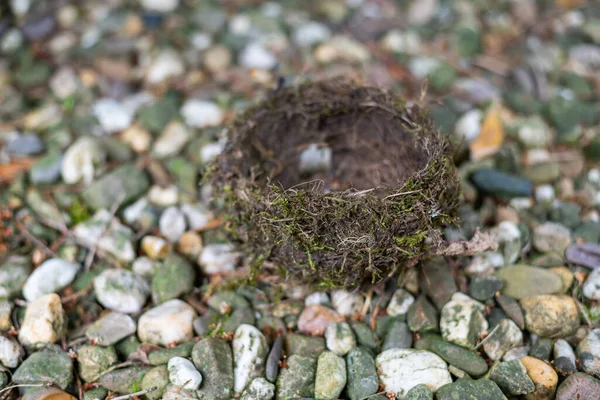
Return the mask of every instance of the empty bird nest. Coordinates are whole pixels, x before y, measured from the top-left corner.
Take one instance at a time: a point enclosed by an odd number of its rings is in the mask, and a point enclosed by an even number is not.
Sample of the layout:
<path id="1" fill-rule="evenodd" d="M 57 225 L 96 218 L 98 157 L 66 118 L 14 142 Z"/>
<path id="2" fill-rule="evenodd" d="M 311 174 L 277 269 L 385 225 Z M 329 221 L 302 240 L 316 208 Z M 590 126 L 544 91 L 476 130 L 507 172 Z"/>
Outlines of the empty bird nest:
<path id="1" fill-rule="evenodd" d="M 351 287 L 364 283 L 376 283 L 392 275 L 408 261 L 417 259 L 442 242 L 439 227 L 454 221 L 453 213 L 458 201 L 458 185 L 447 139 L 436 130 L 431 120 L 416 106 L 408 108 L 402 99 L 377 88 L 360 86 L 353 82 L 340 79 L 326 82 L 313 82 L 283 89 L 239 116 L 229 129 L 229 142 L 212 167 L 211 178 L 216 196 L 224 202 L 228 230 L 254 260 L 253 267 L 260 267 L 265 262 L 278 268 L 281 273 L 299 278 L 305 282 L 327 287 Z"/>

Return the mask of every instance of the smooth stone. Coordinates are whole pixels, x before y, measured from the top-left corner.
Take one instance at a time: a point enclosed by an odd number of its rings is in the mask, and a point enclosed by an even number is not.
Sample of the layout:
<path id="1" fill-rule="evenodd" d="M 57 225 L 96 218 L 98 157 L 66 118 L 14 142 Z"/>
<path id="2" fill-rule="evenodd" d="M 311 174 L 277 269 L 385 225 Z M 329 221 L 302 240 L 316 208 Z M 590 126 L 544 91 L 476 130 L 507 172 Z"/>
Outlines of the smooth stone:
<path id="1" fill-rule="evenodd" d="M 363 346 L 376 351 L 379 345 L 379 340 L 374 331 L 370 329 L 370 327 L 365 324 L 358 321 L 351 321 L 350 324 L 354 332 L 359 346 Z"/>
<path id="2" fill-rule="evenodd" d="M 102 373 L 112 366 L 118 363 L 117 353 L 113 347 L 104 347 L 89 345 L 85 345 L 77 350 L 78 371 L 81 378 L 84 382 L 92 382 L 98 379 Z"/>
<path id="3" fill-rule="evenodd" d="M 72 263 L 60 258 L 52 258 L 39 265 L 28 278 L 23 288 L 23 294 L 26 300 L 30 302 L 35 300 L 49 293 L 55 293 L 61 290 L 70 284 L 74 279 L 81 266 L 79 263 Z"/>
<path id="4" fill-rule="evenodd" d="M 521 232 L 518 226 L 515 222 L 506 220 L 499 223 L 494 229 L 498 239 L 499 252 L 504 256 L 504 262 L 500 265 L 502 266 L 516 262 L 519 258 L 522 246 Z"/>
<path id="5" fill-rule="evenodd" d="M 553 361 L 555 370 L 562 376 L 566 376 L 577 372 L 577 361 L 574 350 L 571 346 L 566 340 L 562 339 L 555 340 L 553 351 Z"/>
<path id="6" fill-rule="evenodd" d="M 411 348 L 413 340 L 413 335 L 408 326 L 406 322 L 395 319 L 388 328 L 387 332 L 381 345 L 381 350 L 382 352 L 389 349 L 396 348 Z"/>
<path id="7" fill-rule="evenodd" d="M 264 378 L 260 377 L 252 380 L 249 386 L 245 389 L 240 398 L 240 400 L 268 400 L 272 399 L 275 395 L 275 385 Z"/>
<path id="8" fill-rule="evenodd" d="M 120 200 L 122 204 L 126 204 L 139 198 L 148 190 L 150 184 L 148 176 L 134 165 L 128 164 L 116 168 L 93 183 L 82 191 L 81 195 L 83 199 L 92 209 L 97 210 L 103 209 L 108 210 L 112 208 Z"/>
<path id="9" fill-rule="evenodd" d="M 162 234 L 169 242 L 173 243 L 177 242 L 180 237 L 185 231 L 186 227 L 185 216 L 178 207 L 172 206 L 164 210 L 159 220 L 159 228 Z"/>
<path id="10" fill-rule="evenodd" d="M 533 232 L 532 243 L 537 250 L 541 252 L 557 252 L 562 255 L 566 249 L 572 242 L 570 230 L 562 224 L 551 222 L 546 222 L 534 228 Z"/>
<path id="11" fill-rule="evenodd" d="M 394 393 L 398 396 L 404 396 L 410 389 L 419 384 L 425 384 L 435 391 L 445 384 L 453 382 L 446 364 L 439 356 L 431 352 L 423 350 L 405 349 L 391 349 L 379 354 L 376 358 L 377 369 L 380 381 L 385 391 Z"/>
<path id="12" fill-rule="evenodd" d="M 134 393 L 140 388 L 144 375 L 153 368 L 145 366 L 131 366 L 124 368 L 114 370 L 104 374 L 99 380 L 99 384 L 110 391 L 125 394 Z"/>
<path id="13" fill-rule="evenodd" d="M 474 300 L 484 301 L 488 300 L 494 297 L 497 292 L 501 290 L 504 284 L 503 280 L 498 277 L 494 276 L 477 276 L 472 278 L 469 287 L 469 293 Z"/>
<path id="14" fill-rule="evenodd" d="M 439 328 L 438 316 L 437 311 L 433 305 L 428 300 L 422 293 L 409 308 L 407 315 L 407 323 L 412 332 L 418 332 L 437 331 Z"/>
<path id="15" fill-rule="evenodd" d="M 241 324 L 255 325 L 256 322 L 254 312 L 250 309 L 244 309 L 240 308 L 235 310 L 228 316 L 223 323 L 221 328 L 223 332 L 234 332 Z"/>
<path id="16" fill-rule="evenodd" d="M 128 358 L 138 351 L 139 347 L 141 343 L 134 334 L 122 340 L 115 344 L 115 348 L 120 356 L 123 358 Z"/>
<path id="17" fill-rule="evenodd" d="M 148 358 L 149 364 L 155 366 L 168 363 L 169 360 L 174 357 L 178 357 L 189 358 L 192 352 L 193 347 L 197 343 L 194 341 L 189 341 L 176 346 L 157 350 L 153 351 L 148 354 Z"/>
<path id="18" fill-rule="evenodd" d="M 50 150 L 34 163 L 29 171 L 29 178 L 32 184 L 47 184 L 56 182 L 61 176 L 61 171 L 63 159 L 63 155 L 59 152 L 55 150 Z"/>
<path id="19" fill-rule="evenodd" d="M 331 300 L 333 307 L 340 315 L 349 317 L 361 311 L 363 307 L 364 301 L 364 296 L 359 293 L 354 293 L 343 290 L 336 290 L 331 293 Z"/>
<path id="20" fill-rule="evenodd" d="M 117 312 L 110 312 L 93 322 L 85 331 L 86 336 L 91 340 L 103 346 L 110 346 L 135 333 L 136 329 L 136 323 L 130 316 Z"/>
<path id="21" fill-rule="evenodd" d="M 121 131 L 127 128 L 131 125 L 133 118 L 132 114 L 119 102 L 117 100 L 109 98 L 97 100 L 92 107 L 92 111 L 94 115 L 98 120 L 103 129 L 106 133 L 111 134 Z"/>
<path id="22" fill-rule="evenodd" d="M 502 290 L 503 295 L 512 297 L 516 299 L 522 299 L 526 297 L 538 295 L 543 295 L 561 292 L 563 284 L 560 276 L 546 269 L 524 265 L 513 265 L 501 268 L 495 271 L 495 276 L 499 278 L 504 282 L 504 286 Z"/>
<path id="23" fill-rule="evenodd" d="M 340 316 L 338 313 L 331 309 L 321 305 L 312 305 L 304 308 L 298 319 L 297 325 L 300 332 L 311 334 L 323 334 L 329 325 L 340 320 Z"/>
<path id="24" fill-rule="evenodd" d="M 4 149 L 9 155 L 18 156 L 29 156 L 39 154 L 45 150 L 45 146 L 43 142 L 38 135 L 34 134 L 24 134 L 20 135 L 14 139 L 9 141 L 5 144 Z"/>
<path id="25" fill-rule="evenodd" d="M 138 334 L 140 341 L 160 345 L 167 345 L 191 340 L 193 336 L 193 321 L 196 316 L 195 310 L 188 304 L 178 299 L 174 299 L 166 302 L 147 311 L 140 316 L 138 323 Z"/>
<path id="26" fill-rule="evenodd" d="M 433 400 L 434 395 L 432 389 L 428 386 L 424 384 L 419 384 L 410 389 L 405 395 L 404 400 Z"/>
<path id="27" fill-rule="evenodd" d="M 224 116 L 223 111 L 214 103 L 209 101 L 194 99 L 190 99 L 185 102 L 180 111 L 183 118 L 184 118 L 186 125 L 195 128 L 204 128 L 212 126 L 217 126 L 222 123 Z"/>
<path id="28" fill-rule="evenodd" d="M 232 244 L 207 244 L 202 250 L 198 259 L 198 263 L 206 274 L 213 274 L 231 271 L 233 271 L 240 257 L 239 253 L 235 252 Z"/>
<path id="29" fill-rule="evenodd" d="M 600 392 L 600 380 L 581 372 L 578 372 L 566 378 L 560 385 L 556 393 L 556 400 L 571 400 L 575 399 L 580 400 L 597 400 Z"/>
<path id="30" fill-rule="evenodd" d="M 191 400 L 196 399 L 195 392 L 183 388 L 172 384 L 168 384 L 164 391 L 162 398 L 164 400 Z"/>
<path id="31" fill-rule="evenodd" d="M 523 298 L 520 302 L 524 312 L 526 326 L 529 331 L 540 336 L 551 337 L 562 337 L 567 336 L 575 332 L 580 325 L 579 312 L 578 308 L 574 300 L 570 296 L 560 295 L 540 295 Z"/>
<path id="32" fill-rule="evenodd" d="M 331 169 L 332 149 L 325 146 L 319 146 L 313 143 L 300 153 L 299 170 L 303 173 L 313 173 L 327 171 Z"/>
<path id="33" fill-rule="evenodd" d="M 122 269 L 106 269 L 94 279 L 94 289 L 97 300 L 103 307 L 126 314 L 132 314 L 139 313 L 145 304 L 150 292 L 149 286 L 145 280 L 130 271 Z"/>
<path id="34" fill-rule="evenodd" d="M 67 332 L 67 317 L 62 305 L 60 297 L 56 294 L 52 293 L 41 297 L 28 304 L 18 337 L 21 344 L 27 347 L 41 347 L 47 344 L 54 343 L 63 338 Z"/>
<path id="35" fill-rule="evenodd" d="M 151 279 L 156 271 L 162 266 L 161 261 L 157 260 L 150 259 L 149 257 L 144 256 L 136 258 L 132 265 L 132 269 L 134 273 L 147 279 Z"/>
<path id="36" fill-rule="evenodd" d="M 141 390 L 149 390 L 155 387 L 155 390 L 148 393 L 143 396 L 148 400 L 157 400 L 161 399 L 166 388 L 169 384 L 169 372 L 166 365 L 161 365 L 153 368 L 146 373 L 142 379 L 140 386 Z"/>
<path id="37" fill-rule="evenodd" d="M 325 332 L 325 337 L 327 348 L 331 351 L 339 356 L 345 356 L 352 348 L 356 347 L 356 338 L 350 326 L 345 322 L 337 322 L 329 325 Z"/>
<path id="38" fill-rule="evenodd" d="M 341 357 L 330 351 L 324 351 L 319 357 L 317 361 L 317 365 L 315 385 L 315 397 L 320 399 L 331 400 L 338 399 L 346 384 L 347 378 L 346 364 L 344 358 Z"/>
<path id="39" fill-rule="evenodd" d="M 444 340 L 448 341 L 467 348 L 474 346 L 480 338 L 482 333 L 488 330 L 488 324 L 483 314 L 486 306 L 461 293 L 457 293 L 452 296 L 452 300 L 445 305 L 441 312 L 440 323 L 440 327 Z"/>
<path id="40" fill-rule="evenodd" d="M 530 356 L 542 360 L 546 361 L 550 361 L 550 356 L 552 352 L 554 340 L 547 338 L 540 337 L 534 341 L 528 354 Z"/>
<path id="41" fill-rule="evenodd" d="M 275 340 L 268 355 L 265 368 L 265 373 L 266 379 L 270 382 L 275 383 L 279 372 L 279 364 L 282 359 L 283 355 L 283 340 L 282 336 L 278 336 Z"/>
<path id="42" fill-rule="evenodd" d="M 574 275 L 572 271 L 566 267 L 560 266 L 555 267 L 549 268 L 549 272 L 550 271 L 558 275 L 559 275 L 562 281 L 562 288 L 561 293 L 566 294 L 571 287 L 574 279 Z"/>
<path id="43" fill-rule="evenodd" d="M 79 138 L 72 143 L 65 153 L 62 159 L 61 169 L 61 173 L 63 181 L 68 184 L 74 184 L 81 181 L 87 185 L 91 184 L 98 173 L 99 169 L 103 168 L 107 155 L 106 150 L 101 144 L 99 140 L 91 137 L 84 136 Z"/>
<path id="44" fill-rule="evenodd" d="M 530 180 L 492 169 L 478 169 L 471 176 L 471 180 L 477 188 L 485 193 L 499 197 L 509 198 L 522 197 L 530 197 L 532 194 L 532 184 Z"/>
<path id="45" fill-rule="evenodd" d="M 459 368 L 472 376 L 480 376 L 484 374 L 488 371 L 488 366 L 484 359 L 476 353 L 454 344 L 441 340 L 442 338 L 425 335 L 416 343 L 415 348 L 422 350 L 427 350 L 436 354 L 449 364 Z"/>
<path id="46" fill-rule="evenodd" d="M 516 324 L 515 322 L 509 319 L 502 319 L 483 341 L 483 351 L 493 360 L 501 360 L 504 355 L 511 349 L 522 345 L 523 341 L 523 334 L 520 328 Z"/>
<path id="47" fill-rule="evenodd" d="M 215 293 L 209 298 L 207 302 L 208 306 L 222 314 L 226 314 L 233 310 L 242 309 L 246 309 L 250 308 L 250 304 L 245 297 L 235 292 L 231 291 L 221 291 L 216 293 Z"/>
<path id="48" fill-rule="evenodd" d="M 170 49 L 165 49 L 154 55 L 150 62 L 146 71 L 145 78 L 146 82 L 151 85 L 164 83 L 183 74 L 185 71 L 185 66 L 183 61 L 178 53 Z"/>
<path id="49" fill-rule="evenodd" d="M 295 43 L 302 47 L 308 47 L 327 41 L 331 35 L 331 30 L 324 24 L 314 21 L 308 21 L 297 27 L 293 32 L 292 37 Z"/>
<path id="50" fill-rule="evenodd" d="M 514 322 L 516 323 L 518 327 L 522 330 L 525 328 L 525 324 L 523 312 L 518 302 L 513 298 L 508 296 L 500 295 L 501 296 L 496 296 L 496 300 L 500 306 L 502 311 Z"/>
<path id="51" fill-rule="evenodd" d="M 197 390 L 202 382 L 202 377 L 201 373 L 197 371 L 192 362 L 185 358 L 181 357 L 173 357 L 168 362 L 169 381 L 173 384 L 188 390 Z"/>
<path id="52" fill-rule="evenodd" d="M 595 269 L 588 275 L 582 288 L 583 294 L 587 299 L 594 300 L 600 300 L 600 268 Z"/>
<path id="53" fill-rule="evenodd" d="M 267 70 L 275 67 L 278 62 L 276 57 L 267 49 L 257 42 L 253 42 L 248 44 L 241 52 L 239 56 L 239 62 L 241 66 L 247 69 L 265 69 Z"/>
<path id="54" fill-rule="evenodd" d="M 444 305 L 449 302 L 453 295 L 458 289 L 451 274 L 447 261 L 441 257 L 435 257 L 425 262 L 421 267 L 419 277 L 422 289 L 429 297 L 433 302 L 437 309 L 441 310 Z"/>
<path id="55" fill-rule="evenodd" d="M 166 301 L 180 297 L 192 291 L 196 275 L 194 267 L 185 259 L 175 253 L 170 253 L 163 261 L 163 265 L 156 271 L 152 279 L 151 288 L 153 301 L 157 304 L 163 303 Z"/>
<path id="56" fill-rule="evenodd" d="M 153 155 L 160 159 L 175 155 L 180 152 L 190 138 L 190 133 L 184 125 L 178 122 L 172 122 L 166 126 L 162 134 L 154 143 L 152 151 Z"/>
<path id="57" fill-rule="evenodd" d="M 265 364 L 269 349 L 265 336 L 255 327 L 247 324 L 242 324 L 236 330 L 232 342 L 234 366 L 234 393 L 242 393 L 253 378 L 260 377 L 264 374 Z"/>
<path id="58" fill-rule="evenodd" d="M 0 335 L 0 362 L 4 367 L 9 368 L 15 368 L 19 365 L 21 358 L 25 355 L 23 348 L 19 344 L 19 343 L 4 336 Z"/>
<path id="59" fill-rule="evenodd" d="M 405 316 L 407 313 L 410 306 L 414 303 L 415 299 L 407 290 L 400 288 L 395 291 L 390 300 L 386 309 L 387 315 L 392 316 Z"/>
<path id="60" fill-rule="evenodd" d="M 550 400 L 554 399 L 555 394 L 558 384 L 558 376 L 552 367 L 552 366 L 539 359 L 531 357 L 522 357 L 521 361 L 525 367 L 529 376 L 535 385 L 535 391 L 525 396 L 526 400 Z"/>
<path id="61" fill-rule="evenodd" d="M 285 354 L 289 356 L 295 354 L 309 356 L 316 358 L 324 351 L 326 350 L 326 346 L 325 339 L 321 337 L 309 336 L 293 333 L 285 335 Z"/>
<path id="62" fill-rule="evenodd" d="M 460 379 L 455 382 L 443 386 L 436 392 L 436 400 L 470 400 L 474 399 L 481 400 L 506 400 L 506 398 L 496 383 L 488 379 L 472 380 Z"/>
<path id="63" fill-rule="evenodd" d="M 107 397 L 108 393 L 108 390 L 102 387 L 98 387 L 90 389 L 84 392 L 84 395 L 83 399 L 86 400 L 103 400 Z"/>
<path id="64" fill-rule="evenodd" d="M 484 115 L 482 111 L 478 109 L 472 109 L 461 116 L 456 122 L 454 129 L 454 134 L 458 136 L 459 138 L 463 138 L 469 143 L 476 139 L 479 135 L 481 130 L 481 124 L 483 120 Z"/>
<path id="65" fill-rule="evenodd" d="M 23 286 L 27 280 L 30 274 L 32 269 L 30 261 L 26 258 L 21 256 L 11 256 L 5 260 L 0 269 L 0 298 L 5 298 L 10 299 L 20 294 Z"/>
<path id="66" fill-rule="evenodd" d="M 147 235 L 142 238 L 141 247 L 144 252 L 150 259 L 155 260 L 164 258 L 169 250 L 169 245 L 166 240 L 157 236 Z M 140 274 L 134 269 L 134 271 L 140 275 L 152 276 L 152 273 L 147 273 L 145 270 L 144 273 Z"/>
<path id="67" fill-rule="evenodd" d="M 366 398 L 378 392 L 379 390 L 379 380 L 375 363 L 373 358 L 367 349 L 360 347 L 356 347 L 349 352 L 346 357 L 347 381 L 346 391 L 350 400 L 358 400 Z"/>
<path id="68" fill-rule="evenodd" d="M 499 363 L 493 367 L 490 372 L 490 379 L 496 383 L 502 390 L 506 394 L 511 396 L 524 395 L 534 392 L 536 386 L 528 375 L 524 365 L 520 360 L 512 360 Z"/>
<path id="69" fill-rule="evenodd" d="M 286 368 L 282 369 L 277 379 L 276 388 L 276 395 L 277 399 L 285 399 L 301 397 L 313 398 L 315 394 L 315 377 L 317 366 L 317 360 L 313 358 L 299 355 L 292 355 L 287 358 L 286 363 Z"/>
<path id="70" fill-rule="evenodd" d="M 135 252 L 132 241 L 133 231 L 128 227 L 124 225 L 115 217 L 112 217 L 108 210 L 99 210 L 90 218 L 76 225 L 73 230 L 73 233 L 76 238 L 90 246 L 97 246 L 98 249 L 107 253 L 113 256 L 118 260 L 127 263 L 132 262 L 135 258 Z"/>
<path id="71" fill-rule="evenodd" d="M 234 383 L 233 359 L 232 350 L 228 343 L 220 339 L 214 338 L 207 338 L 197 342 L 192 350 L 192 359 L 196 368 L 199 370 L 203 377 L 203 382 L 202 387 L 196 392 L 200 400 L 218 399 L 230 399 Z"/>
<path id="72" fill-rule="evenodd" d="M 20 385 L 39 384 L 52 384 L 64 390 L 67 388 L 73 379 L 73 363 L 69 355 L 57 346 L 51 346 L 43 350 L 36 352 L 30 355 L 13 374 L 12 379 L 13 382 Z"/>
<path id="73" fill-rule="evenodd" d="M 583 371 L 600 379 L 600 329 L 596 328 L 591 331 L 577 346 L 577 354 L 578 358 L 581 362 L 581 367 Z"/>

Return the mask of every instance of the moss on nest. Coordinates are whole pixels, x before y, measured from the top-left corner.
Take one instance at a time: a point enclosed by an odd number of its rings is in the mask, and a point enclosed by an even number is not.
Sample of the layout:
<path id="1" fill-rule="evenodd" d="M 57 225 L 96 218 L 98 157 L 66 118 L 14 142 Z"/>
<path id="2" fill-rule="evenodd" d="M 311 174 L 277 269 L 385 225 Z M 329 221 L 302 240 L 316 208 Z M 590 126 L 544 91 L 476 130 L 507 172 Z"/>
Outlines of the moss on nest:
<path id="1" fill-rule="evenodd" d="M 376 283 L 391 275 L 408 260 L 420 257 L 427 249 L 441 241 L 439 227 L 454 221 L 453 212 L 458 202 L 458 185 L 447 139 L 435 129 L 431 120 L 416 106 L 407 108 L 402 99 L 377 88 L 360 86 L 345 80 L 309 83 L 284 89 L 239 116 L 231 127 L 229 141 L 223 153 L 217 158 L 210 175 L 217 197 L 224 201 L 228 230 L 254 260 L 253 265 L 258 270 L 266 260 L 281 272 L 309 283 L 327 287 L 352 287 L 362 283 Z M 309 145 L 329 146 L 332 155 L 330 169 L 307 173 L 300 168 L 300 155 Z"/>

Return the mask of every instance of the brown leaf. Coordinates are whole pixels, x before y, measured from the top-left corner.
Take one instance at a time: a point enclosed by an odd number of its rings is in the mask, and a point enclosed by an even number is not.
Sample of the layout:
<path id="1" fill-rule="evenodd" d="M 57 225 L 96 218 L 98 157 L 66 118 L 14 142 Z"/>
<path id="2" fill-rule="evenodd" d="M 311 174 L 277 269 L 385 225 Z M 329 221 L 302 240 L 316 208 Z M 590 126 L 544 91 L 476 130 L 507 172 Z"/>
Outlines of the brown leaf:
<path id="1" fill-rule="evenodd" d="M 487 114 L 483 122 L 480 134 L 470 145 L 471 159 L 475 161 L 483 159 L 496 153 L 501 146 L 504 140 L 504 132 L 501 117 L 501 108 L 497 105 L 493 105 L 491 109 Z"/>
<path id="2" fill-rule="evenodd" d="M 491 250 L 492 251 L 497 250 L 498 245 L 496 236 L 490 233 L 482 233 L 477 229 L 472 239 L 467 241 L 458 241 L 444 244 L 442 247 L 434 251 L 434 254 L 442 256 L 472 255 Z"/>
<path id="3" fill-rule="evenodd" d="M 36 160 L 35 158 L 22 158 L 20 159 L 16 159 L 11 162 L 7 164 L 0 164 L 0 182 L 10 182 L 16 178 L 21 172 L 28 170 L 31 166 Z"/>

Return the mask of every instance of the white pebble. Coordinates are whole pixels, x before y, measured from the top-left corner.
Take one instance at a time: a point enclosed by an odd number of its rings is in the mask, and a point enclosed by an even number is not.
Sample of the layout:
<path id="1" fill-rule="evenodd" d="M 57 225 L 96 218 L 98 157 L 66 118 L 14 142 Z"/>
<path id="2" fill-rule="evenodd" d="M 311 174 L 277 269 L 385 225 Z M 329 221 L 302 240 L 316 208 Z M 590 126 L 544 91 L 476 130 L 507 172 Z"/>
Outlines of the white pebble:
<path id="1" fill-rule="evenodd" d="M 196 99 L 190 99 L 185 102 L 180 111 L 182 116 L 184 119 L 186 124 L 192 127 L 201 128 L 220 125 L 222 123 L 224 116 L 222 111 L 215 103 L 208 101 Z"/>
<path id="2" fill-rule="evenodd" d="M 239 258 L 239 254 L 235 252 L 233 246 L 230 244 L 209 244 L 204 247 L 198 259 L 198 263 L 202 266 L 203 271 L 208 274 L 213 274 L 222 272 L 233 271 L 234 268 Z"/>
<path id="3" fill-rule="evenodd" d="M 4 367 L 11 368 L 16 368 L 19 364 L 21 359 L 24 355 L 24 352 L 22 348 L 16 341 L 12 340 L 0 335 L 0 362 Z"/>
<path id="4" fill-rule="evenodd" d="M 548 203 L 552 202 L 555 198 L 555 192 L 554 187 L 548 184 L 544 184 L 537 187 L 536 186 L 535 193 L 535 198 L 538 203 Z"/>
<path id="5" fill-rule="evenodd" d="M 149 201 L 153 204 L 160 207 L 167 207 L 172 206 L 177 204 L 179 197 L 179 188 L 175 185 L 170 185 L 166 187 L 162 187 L 158 185 L 153 185 L 150 189 L 147 196 Z"/>
<path id="6" fill-rule="evenodd" d="M 467 112 L 460 117 L 456 123 L 455 128 L 455 133 L 459 138 L 463 138 L 470 143 L 478 137 L 481 130 L 481 126 L 483 118 L 483 112 L 478 109 L 474 109 Z"/>
<path id="7" fill-rule="evenodd" d="M 248 44 L 242 51 L 239 59 L 241 66 L 247 69 L 273 69 L 277 64 L 277 59 L 272 53 L 259 43 L 255 42 Z"/>
<path id="8" fill-rule="evenodd" d="M 41 297 L 46 294 L 58 292 L 72 282 L 80 268 L 80 264 L 76 263 L 72 263 L 59 258 L 53 258 L 44 262 L 39 266 L 33 272 L 28 278 L 23 288 L 23 294 L 26 300 L 30 302 Z"/>
<path id="9" fill-rule="evenodd" d="M 312 144 L 300 154 L 300 166 L 299 168 L 301 172 L 313 172 L 326 171 L 330 169 L 332 161 L 332 151 L 330 147 L 320 147 L 316 144 Z"/>
<path id="10" fill-rule="evenodd" d="M 180 57 L 175 51 L 169 50 L 163 50 L 154 57 L 151 62 L 146 73 L 146 81 L 151 84 L 157 84 L 181 75 L 185 72 L 185 66 L 182 59 Z"/>
<path id="11" fill-rule="evenodd" d="M 196 316 L 195 310 L 188 304 L 178 299 L 174 299 L 166 302 L 145 312 L 139 319 L 138 324 L 138 335 L 141 341 L 163 346 L 192 339 L 194 335 L 193 328 L 193 321 Z"/>
<path id="12" fill-rule="evenodd" d="M 188 390 L 197 390 L 202 382 L 202 377 L 201 372 L 197 371 L 193 363 L 187 359 L 182 357 L 176 356 L 169 359 L 168 363 L 169 381 L 173 384 Z"/>
<path id="13" fill-rule="evenodd" d="M 404 289 L 400 288 L 395 291 L 388 305 L 386 310 L 388 315 L 393 316 L 406 315 L 408 310 L 415 300 L 413 296 L 409 292 Z"/>
<path id="14" fill-rule="evenodd" d="M 177 242 L 180 236 L 185 232 L 186 226 L 185 218 L 183 214 L 179 208 L 172 206 L 163 211 L 159 221 L 159 227 L 161 232 L 165 238 L 169 241 L 173 243 Z"/>
<path id="15" fill-rule="evenodd" d="M 67 150 L 62 160 L 61 171 L 63 181 L 67 184 L 74 184 L 80 181 L 87 185 L 93 181 L 98 169 L 102 167 L 106 158 L 106 153 L 104 149 L 94 138 L 86 137 L 81 137 L 74 142 Z"/>
<path id="16" fill-rule="evenodd" d="M 305 306 L 316 305 L 326 304 L 330 302 L 330 300 L 328 294 L 324 292 L 316 292 L 309 295 L 305 298 Z"/>
<path id="17" fill-rule="evenodd" d="M 24 346 L 41 347 L 47 344 L 55 343 L 65 335 L 67 326 L 67 318 L 62 305 L 60 297 L 54 293 L 50 293 L 39 298 L 28 304 L 26 309 L 24 321 L 19 331 L 19 341 Z"/>
<path id="18" fill-rule="evenodd" d="M 150 292 L 150 288 L 144 279 L 130 271 L 119 269 L 106 269 L 94 279 L 94 289 L 98 302 L 106 308 L 123 313 L 139 313 L 142 309 Z"/>
<path id="19" fill-rule="evenodd" d="M 334 290 L 331 294 L 332 305 L 336 311 L 340 314 L 344 316 L 351 316 L 357 313 L 362 309 L 364 302 L 364 296 L 359 293 L 353 293 L 343 290 Z"/>
<path id="20" fill-rule="evenodd" d="M 105 132 L 111 134 L 121 131 L 129 127 L 132 123 L 133 117 L 118 100 L 108 98 L 97 100 L 92 109 L 94 114 Z"/>

